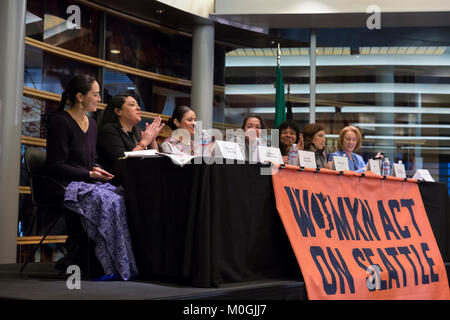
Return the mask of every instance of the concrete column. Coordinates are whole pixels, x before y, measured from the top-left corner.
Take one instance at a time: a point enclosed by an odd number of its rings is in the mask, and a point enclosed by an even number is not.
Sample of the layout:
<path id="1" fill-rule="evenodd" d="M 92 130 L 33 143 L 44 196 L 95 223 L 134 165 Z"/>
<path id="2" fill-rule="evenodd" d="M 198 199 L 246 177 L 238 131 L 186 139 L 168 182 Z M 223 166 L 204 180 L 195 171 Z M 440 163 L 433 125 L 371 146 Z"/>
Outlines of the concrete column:
<path id="1" fill-rule="evenodd" d="M 414 150 L 415 154 L 414 165 L 414 172 L 411 173 L 413 174 L 418 169 L 422 169 L 423 167 L 423 158 L 421 150 L 420 147 Z M 421 93 L 418 93 L 417 96 L 416 103 L 416 107 L 420 109 L 421 107 L 422 109 L 422 97 Z M 421 125 L 422 123 L 422 114 L 418 113 L 416 116 L 416 124 Z M 421 128 L 418 128 L 414 131 L 416 131 L 416 136 L 421 136 L 422 132 Z M 438 158 L 437 157 L 436 162 L 440 163 Z"/>
<path id="2" fill-rule="evenodd" d="M 24 49 L 26 0 L 1 0 L 0 5 L 0 122 L 0 264 L 11 263 L 16 263 L 16 245 L 19 197 L 18 193 L 20 170 L 21 127 L 24 62 Z"/>
<path id="3" fill-rule="evenodd" d="M 191 99 L 191 104 L 196 114 L 197 120 L 202 121 L 202 128 L 207 129 L 212 128 L 213 110 L 214 63 L 214 25 L 198 25 L 194 27 L 192 37 L 192 76 Z"/>
<path id="4" fill-rule="evenodd" d="M 316 34 L 315 30 L 311 30 L 310 43 L 310 119 L 309 123 L 315 123 L 316 119 L 315 113 L 316 99 Z"/>
<path id="5" fill-rule="evenodd" d="M 376 135 L 381 136 L 394 136 L 395 130 L 395 124 L 394 112 L 390 113 L 377 113 L 375 117 L 375 123 L 380 124 L 391 124 L 391 127 L 386 127 L 376 128 Z M 388 139 L 384 140 L 375 140 L 375 144 L 378 148 L 373 151 L 384 153 L 385 156 L 389 158 L 391 165 L 394 161 L 395 150 L 392 148 L 396 145 L 393 139 Z M 395 80 L 393 67 L 389 66 L 383 67 L 377 67 L 376 75 L 377 83 L 394 84 Z M 377 106 L 395 106 L 395 96 L 393 92 L 387 92 L 383 93 L 375 93 L 375 101 Z"/>

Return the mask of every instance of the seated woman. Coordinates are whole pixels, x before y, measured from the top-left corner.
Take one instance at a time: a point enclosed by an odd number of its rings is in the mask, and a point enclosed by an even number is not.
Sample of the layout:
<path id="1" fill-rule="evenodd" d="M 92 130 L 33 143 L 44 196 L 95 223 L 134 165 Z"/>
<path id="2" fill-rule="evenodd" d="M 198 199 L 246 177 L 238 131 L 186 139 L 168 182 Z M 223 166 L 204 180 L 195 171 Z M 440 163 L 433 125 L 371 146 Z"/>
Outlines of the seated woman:
<path id="1" fill-rule="evenodd" d="M 285 121 L 278 126 L 279 134 L 279 147 L 285 164 L 288 163 L 288 158 L 289 152 L 293 144 L 297 144 L 297 149 L 302 151 L 303 147 L 303 138 L 301 133 L 299 129 L 295 123 L 291 121 Z"/>
<path id="2" fill-rule="evenodd" d="M 110 100 L 104 112 L 100 127 L 97 144 L 97 150 L 100 164 L 109 172 L 115 174 L 115 160 L 124 156 L 125 151 L 131 151 L 144 150 L 148 148 L 158 150 L 156 139 L 159 133 L 164 126 L 160 117 L 156 117 L 150 125 L 146 123 L 144 132 L 137 126 L 141 122 L 140 107 L 134 97 L 125 94 L 113 96 Z"/>
<path id="3" fill-rule="evenodd" d="M 193 156 L 201 155 L 201 149 L 194 141 L 196 114 L 189 106 L 177 106 L 174 110 L 172 116 L 168 122 L 169 127 L 173 130 L 172 137 L 166 138 L 161 146 L 163 152 L 177 154 L 182 154 L 182 153 Z"/>
<path id="4" fill-rule="evenodd" d="M 311 151 L 315 153 L 315 156 L 317 168 L 328 168 L 327 163 L 327 152 L 325 144 L 326 140 L 324 128 L 321 124 L 315 123 L 310 123 L 303 128 L 304 149 L 303 150 L 307 151 Z"/>
<path id="5" fill-rule="evenodd" d="M 99 183 L 112 180 L 113 175 L 99 167 L 96 163 L 96 145 L 97 131 L 96 122 L 87 115 L 88 112 L 95 112 L 100 101 L 99 86 L 95 78 L 85 75 L 80 75 L 71 79 L 62 95 L 58 111 L 52 118 L 48 126 L 47 139 L 47 156 L 45 166 L 46 173 L 66 186 L 64 195 L 60 195 L 63 199 L 63 205 L 71 211 L 65 217 L 69 235 L 67 242 L 68 251 L 66 264 L 78 264 L 83 272 L 91 267 L 89 249 L 86 245 L 86 233 L 95 243 L 95 254 L 103 269 L 96 271 L 110 275 L 119 274 L 125 281 L 135 276 L 137 272 L 126 221 L 123 198 L 115 188 L 108 183 Z M 64 112 L 66 104 L 71 106 Z"/>
<path id="6" fill-rule="evenodd" d="M 244 140 L 241 139 L 237 142 L 240 142 L 241 148 L 244 153 L 245 159 L 248 160 L 256 161 L 256 157 L 253 154 L 256 150 L 257 144 L 265 145 L 265 142 L 260 140 L 261 138 L 261 129 L 266 129 L 266 126 L 261 116 L 257 114 L 250 114 L 245 117 L 242 124 L 242 128 L 244 131 Z M 250 159 L 250 154 L 251 152 L 254 159 Z M 250 152 L 250 147 L 253 150 Z"/>
<path id="7" fill-rule="evenodd" d="M 328 155 L 328 165 L 331 169 L 332 165 L 332 156 L 346 156 L 348 160 L 349 168 L 351 171 L 355 171 L 359 173 L 366 171 L 367 167 L 362 157 L 354 152 L 358 150 L 362 143 L 362 136 L 359 129 L 353 126 L 348 126 L 343 128 L 339 134 L 338 143 L 338 151 Z"/>

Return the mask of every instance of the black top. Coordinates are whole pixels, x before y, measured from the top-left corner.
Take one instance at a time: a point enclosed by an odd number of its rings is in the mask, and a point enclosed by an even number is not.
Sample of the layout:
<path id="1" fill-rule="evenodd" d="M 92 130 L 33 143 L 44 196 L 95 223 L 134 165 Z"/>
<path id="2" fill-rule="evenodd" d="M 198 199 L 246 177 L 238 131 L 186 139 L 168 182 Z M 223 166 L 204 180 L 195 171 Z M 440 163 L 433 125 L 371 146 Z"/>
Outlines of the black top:
<path id="1" fill-rule="evenodd" d="M 119 124 L 113 123 L 109 123 L 102 127 L 99 131 L 97 146 L 99 161 L 105 170 L 112 174 L 115 174 L 115 160 L 124 156 L 124 152 L 133 150 L 140 139 L 140 129 L 138 129 L 138 140 L 135 139 L 132 132 L 126 132 Z"/>
<path id="2" fill-rule="evenodd" d="M 64 111 L 54 115 L 49 124 L 47 130 L 47 153 L 45 167 L 47 174 L 52 177 L 61 182 L 82 181 L 89 181 L 89 173 L 96 163 L 97 158 L 96 151 L 97 125 L 95 121 L 88 116 L 89 126 L 87 131 L 83 132 L 77 123 L 68 112 Z"/>

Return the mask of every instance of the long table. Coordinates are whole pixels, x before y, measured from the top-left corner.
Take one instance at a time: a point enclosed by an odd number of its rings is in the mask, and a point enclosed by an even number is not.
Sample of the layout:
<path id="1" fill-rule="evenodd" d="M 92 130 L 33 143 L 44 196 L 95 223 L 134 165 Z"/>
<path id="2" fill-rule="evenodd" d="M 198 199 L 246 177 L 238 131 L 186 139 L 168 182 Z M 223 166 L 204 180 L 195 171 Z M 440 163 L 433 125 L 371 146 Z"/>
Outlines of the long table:
<path id="1" fill-rule="evenodd" d="M 287 277 L 301 280 L 301 274 L 275 206 L 271 177 L 260 175 L 260 165 L 239 164 L 227 165 L 187 164 L 180 168 L 167 158 L 149 158 L 143 159 L 129 158 L 118 161 L 118 176 L 125 190 L 125 197 L 130 234 L 137 265 L 142 278 L 151 279 L 165 279 L 200 287 L 218 286 L 222 283 L 257 280 L 274 277 Z"/>
<path id="2" fill-rule="evenodd" d="M 216 287 L 223 283 L 255 280 L 269 278 L 288 278 L 301 280 L 302 276 L 276 208 L 271 175 L 261 175 L 262 164 L 187 164 L 182 167 L 175 165 L 169 158 L 130 158 L 117 161 L 117 175 L 125 190 L 128 224 L 137 265 L 142 279 L 167 280 L 199 287 Z M 420 189 L 428 216 L 444 260 L 450 261 L 450 240 L 449 236 L 450 202 L 445 185 L 437 183 L 419 183 Z"/>

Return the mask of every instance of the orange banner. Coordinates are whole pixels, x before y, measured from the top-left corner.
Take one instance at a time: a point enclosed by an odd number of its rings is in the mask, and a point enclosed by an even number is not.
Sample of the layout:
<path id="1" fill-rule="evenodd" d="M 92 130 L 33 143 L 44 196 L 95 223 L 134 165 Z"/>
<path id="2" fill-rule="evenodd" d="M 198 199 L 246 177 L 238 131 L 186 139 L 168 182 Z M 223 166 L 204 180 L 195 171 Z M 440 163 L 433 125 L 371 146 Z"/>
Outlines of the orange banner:
<path id="1" fill-rule="evenodd" d="M 422 201 L 417 183 L 357 176 L 353 174 L 343 175 L 328 173 L 295 170 L 288 168 L 279 170 L 275 168 L 272 176 L 277 208 L 303 275 L 309 299 L 450 299 L 448 280 L 443 260 L 435 239 Z"/>

